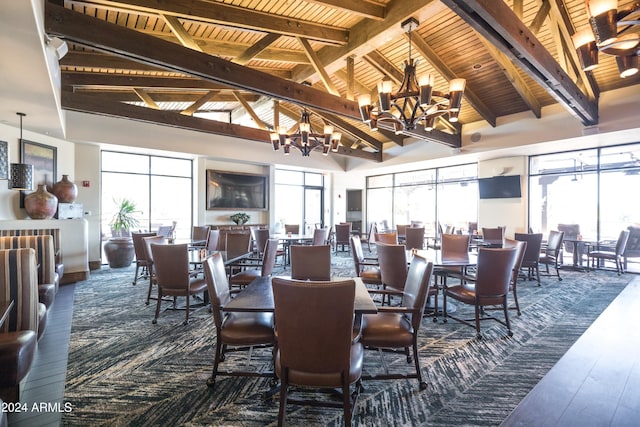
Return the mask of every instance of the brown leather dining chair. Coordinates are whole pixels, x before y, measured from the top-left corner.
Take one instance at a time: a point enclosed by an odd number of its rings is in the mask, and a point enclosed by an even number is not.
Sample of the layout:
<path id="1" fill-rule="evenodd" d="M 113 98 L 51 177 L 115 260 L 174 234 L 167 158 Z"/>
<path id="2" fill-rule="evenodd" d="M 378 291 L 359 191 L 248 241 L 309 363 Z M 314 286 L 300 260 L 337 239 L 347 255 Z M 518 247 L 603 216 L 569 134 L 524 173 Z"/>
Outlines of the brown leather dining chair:
<path id="1" fill-rule="evenodd" d="M 149 284 L 145 304 L 149 305 L 151 299 L 157 299 L 157 297 L 153 297 L 151 296 L 154 286 L 157 285 L 157 280 L 154 265 L 153 258 L 153 254 L 151 250 L 151 244 L 167 244 L 168 238 L 162 235 L 155 235 L 153 236 L 145 237 L 142 239 L 144 244 L 145 253 L 147 262 L 147 266 L 149 277 Z"/>
<path id="2" fill-rule="evenodd" d="M 382 282 L 378 259 L 373 257 L 364 257 L 362 245 L 359 236 L 351 236 L 350 240 L 351 242 L 351 249 L 355 268 L 356 276 L 362 279 L 363 283 L 379 286 L 383 283 Z"/>
<path id="3" fill-rule="evenodd" d="M 206 225 L 202 226 L 195 225 L 192 227 L 191 240 L 191 246 L 197 248 L 205 248 L 208 237 L 208 234 L 210 227 Z"/>
<path id="4" fill-rule="evenodd" d="M 297 280 L 326 281 L 331 280 L 331 245 L 314 246 L 304 245 L 292 245 L 290 249 L 291 253 L 291 278 Z"/>
<path id="5" fill-rule="evenodd" d="M 274 268 L 278 245 L 278 239 L 268 239 L 264 249 L 261 262 L 258 264 L 254 263 L 246 264 L 241 263 L 236 265 L 245 268 L 239 272 L 231 276 L 229 280 L 230 287 L 238 287 L 242 288 L 248 285 L 255 279 L 258 277 L 266 277 L 271 275 Z"/>
<path id="6" fill-rule="evenodd" d="M 549 266 L 554 267 L 559 282 L 563 279 L 560 277 L 559 266 L 560 258 L 562 254 L 562 248 L 564 236 L 564 232 L 552 230 L 549 234 L 546 247 L 539 258 L 539 263 L 545 265 L 546 269 L 546 275 L 550 276 Z"/>
<path id="7" fill-rule="evenodd" d="M 338 253 L 338 247 L 341 247 L 344 252 L 345 247 L 349 248 L 350 244 L 350 238 L 352 229 L 352 225 L 351 221 L 346 223 L 336 224 L 335 227 L 335 252 Z"/>
<path id="8" fill-rule="evenodd" d="M 216 380 L 218 376 L 228 376 L 275 377 L 275 372 L 263 372 L 256 370 L 240 370 L 226 371 L 220 369 L 220 364 L 224 362 L 226 353 L 249 350 L 253 347 L 267 347 L 275 345 L 275 337 L 273 329 L 273 314 L 265 312 L 225 312 L 225 306 L 232 300 L 223 259 L 220 253 L 216 253 L 204 261 L 204 275 L 211 302 L 211 309 L 216 330 L 216 343 L 214 361 L 212 373 L 207 382 L 208 387 L 214 387 Z"/>
<path id="9" fill-rule="evenodd" d="M 217 230 L 209 230 L 208 234 L 207 243 L 206 247 L 207 251 L 212 252 L 218 250 L 219 244 L 220 231 L 216 229 Z"/>
<path id="10" fill-rule="evenodd" d="M 378 231 L 377 228 L 377 224 L 375 221 L 370 224 L 368 233 L 364 239 L 361 238 L 361 243 L 367 243 L 367 247 L 369 252 L 371 252 L 371 244 L 375 244 L 375 235 Z"/>
<path id="11" fill-rule="evenodd" d="M 382 351 L 396 351 L 400 349 L 406 356 L 408 363 L 412 362 L 408 348 L 412 349 L 416 374 L 400 374 L 392 373 L 378 374 L 362 377 L 366 379 L 384 379 L 417 378 L 420 390 L 426 389 L 427 385 L 422 376 L 417 345 L 418 335 L 431 282 L 433 264 L 420 256 L 414 256 L 407 274 L 401 295 L 402 301 L 398 307 L 378 307 L 378 314 L 363 314 L 361 343 L 367 348 L 378 349 L 383 357 Z M 369 291 L 373 293 L 378 291 Z"/>
<path id="12" fill-rule="evenodd" d="M 514 238 L 519 241 L 525 241 L 527 244 L 521 267 L 527 270 L 527 278 L 532 281 L 534 271 L 539 286 L 541 286 L 539 268 L 539 260 L 542 240 L 543 236 L 542 233 L 515 233 Z"/>
<path id="13" fill-rule="evenodd" d="M 311 245 L 316 246 L 324 245 L 328 244 L 329 236 L 329 228 L 325 227 L 326 228 L 318 228 L 314 229 L 313 239 Z"/>
<path id="14" fill-rule="evenodd" d="M 615 262 L 616 270 L 618 276 L 624 272 L 624 266 L 623 257 L 630 234 L 629 230 L 622 230 L 620 233 L 614 250 L 599 249 L 588 252 L 587 257 L 588 255 L 587 267 L 589 267 L 589 260 L 591 260 L 591 265 L 592 267 L 601 260 L 604 261 L 606 260 Z"/>
<path id="15" fill-rule="evenodd" d="M 481 320 L 493 320 L 506 326 L 509 337 L 513 335 L 509 320 L 507 299 L 516 261 L 517 251 L 515 247 L 509 248 L 480 248 L 478 255 L 475 280 L 473 285 L 462 283 L 458 285 L 446 287 L 444 291 L 444 316 L 451 318 L 472 327 L 475 325 L 477 339 L 482 338 L 480 324 Z M 447 301 L 450 297 L 462 303 L 474 306 L 475 310 L 475 319 L 464 319 L 452 315 L 447 312 Z M 489 315 L 484 308 L 488 306 L 492 308 L 497 307 L 501 308 L 504 314 L 504 321 Z"/>
<path id="16" fill-rule="evenodd" d="M 133 232 L 131 233 L 136 261 L 133 284 L 135 287 L 138 279 L 149 279 L 149 274 L 148 267 L 146 250 L 143 238 L 148 237 L 154 236 L 157 234 L 154 232 L 140 233 Z"/>
<path id="17" fill-rule="evenodd" d="M 254 253 L 257 258 L 262 258 L 267 242 L 270 237 L 270 233 L 269 229 L 263 228 L 256 228 L 251 230 L 251 233 L 254 245 L 253 250 Z"/>
<path id="18" fill-rule="evenodd" d="M 274 315 L 278 345 L 275 363 L 276 372 L 280 380 L 280 401 L 278 417 L 278 426 L 284 425 L 287 411 L 287 404 L 305 404 L 320 406 L 343 408 L 345 426 L 350 426 L 354 409 L 361 387 L 361 379 L 363 363 L 363 347 L 358 340 L 359 335 L 354 336 L 354 316 L 355 282 L 351 280 L 316 282 L 303 282 L 274 278 L 272 282 L 275 310 Z M 306 399 L 296 400 L 291 397 L 292 390 L 290 386 L 321 389 L 340 389 L 342 402 L 326 399 Z M 326 321 L 328 314 L 332 321 Z M 351 392 L 352 384 L 355 389 Z"/>
<path id="19" fill-rule="evenodd" d="M 490 228 L 486 227 L 482 227 L 482 232 L 483 240 L 488 243 L 487 247 L 502 247 L 504 236 L 504 227 L 492 227 Z"/>
<path id="20" fill-rule="evenodd" d="M 383 290 L 389 291 L 383 294 L 382 305 L 386 301 L 391 305 L 391 297 L 395 294 L 400 295 L 404 288 L 407 275 L 407 266 L 406 251 L 404 245 L 376 243 L 376 251 L 380 268 L 380 272 Z"/>
<path id="21" fill-rule="evenodd" d="M 151 244 L 151 251 L 153 256 L 158 292 L 158 296 L 154 319 L 151 323 L 156 324 L 159 316 L 161 307 L 163 301 L 162 296 L 173 297 L 173 309 L 177 309 L 176 302 L 178 296 L 182 296 L 186 297 L 185 320 L 183 324 L 188 324 L 191 307 L 191 297 L 194 295 L 204 293 L 207 287 L 205 280 L 200 277 L 194 277 L 190 273 L 188 253 L 188 244 Z"/>
<path id="22" fill-rule="evenodd" d="M 515 309 L 518 316 L 520 316 L 521 312 L 517 296 L 517 283 L 522 265 L 527 246 L 527 242 L 505 238 L 504 243 L 504 247 L 510 248 L 512 247 L 516 248 L 516 260 L 513 268 L 512 275 L 509 288 L 513 296 L 515 306 L 508 309 Z"/>
<path id="23" fill-rule="evenodd" d="M 416 249 L 420 250 L 423 249 L 424 245 L 425 230 L 424 227 L 408 227 L 405 231 L 405 245 L 408 250 L 412 249 Z"/>
<path id="24" fill-rule="evenodd" d="M 285 231 L 285 233 L 290 234 L 288 233 L 295 234 L 300 234 L 300 225 L 298 224 L 286 224 L 284 225 Z"/>
<path id="25" fill-rule="evenodd" d="M 395 228 L 396 228 L 397 238 L 399 243 L 405 243 L 406 235 L 406 230 L 411 226 L 408 224 L 397 224 Z"/>

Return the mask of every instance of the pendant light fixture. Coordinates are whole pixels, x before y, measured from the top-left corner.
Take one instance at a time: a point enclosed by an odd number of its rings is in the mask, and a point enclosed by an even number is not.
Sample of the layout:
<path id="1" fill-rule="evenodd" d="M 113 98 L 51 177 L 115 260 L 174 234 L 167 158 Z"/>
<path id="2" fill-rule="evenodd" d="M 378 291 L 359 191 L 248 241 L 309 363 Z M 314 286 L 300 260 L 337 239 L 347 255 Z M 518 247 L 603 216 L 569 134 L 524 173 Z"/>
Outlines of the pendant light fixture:
<path id="1" fill-rule="evenodd" d="M 22 163 L 11 163 L 11 167 L 9 184 L 9 188 L 16 190 L 24 190 L 31 191 L 33 183 L 33 165 Z M 20 143 L 23 138 L 23 117 L 27 115 L 24 113 L 19 112 L 15 113 L 20 117 Z"/>

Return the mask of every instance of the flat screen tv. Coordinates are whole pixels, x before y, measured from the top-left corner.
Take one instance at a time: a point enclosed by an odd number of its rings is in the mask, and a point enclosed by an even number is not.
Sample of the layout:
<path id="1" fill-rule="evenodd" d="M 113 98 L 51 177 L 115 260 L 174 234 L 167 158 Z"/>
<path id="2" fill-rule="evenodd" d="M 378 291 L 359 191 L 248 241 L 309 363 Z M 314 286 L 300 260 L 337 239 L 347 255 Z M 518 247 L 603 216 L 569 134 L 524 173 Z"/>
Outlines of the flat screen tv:
<path id="1" fill-rule="evenodd" d="M 480 178 L 478 181 L 479 195 L 480 199 L 516 198 L 521 197 L 521 179 L 520 175 L 512 175 L 510 176 L 497 176 L 489 178 Z"/>
<path id="2" fill-rule="evenodd" d="M 268 197 L 267 191 L 268 187 L 268 177 L 264 175 L 237 173 L 223 171 L 207 170 L 206 201 L 208 210 L 221 209 L 244 209 L 263 210 L 267 209 Z"/>

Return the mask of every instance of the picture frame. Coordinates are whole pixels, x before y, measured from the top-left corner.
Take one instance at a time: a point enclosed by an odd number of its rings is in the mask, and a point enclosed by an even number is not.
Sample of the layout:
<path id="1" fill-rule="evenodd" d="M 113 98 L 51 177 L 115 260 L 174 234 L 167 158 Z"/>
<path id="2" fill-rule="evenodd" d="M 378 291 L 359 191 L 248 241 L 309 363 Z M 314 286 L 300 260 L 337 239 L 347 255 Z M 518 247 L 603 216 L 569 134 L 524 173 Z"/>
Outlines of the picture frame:
<path id="1" fill-rule="evenodd" d="M 206 170 L 206 210 L 227 210 L 232 209 L 255 210 L 264 210 L 268 209 L 268 176 L 257 174 L 239 173 L 224 171 Z"/>
<path id="2" fill-rule="evenodd" d="M 57 167 L 57 149 L 56 147 L 21 139 L 20 141 L 21 159 L 21 163 L 30 164 L 34 165 L 33 178 L 33 191 L 41 184 L 47 185 L 52 187 L 56 180 L 57 174 L 56 165 Z M 25 192 L 21 191 L 20 206 L 22 209 L 24 206 L 24 198 Z"/>
<path id="3" fill-rule="evenodd" d="M 0 180 L 7 180 L 9 176 L 9 161 L 8 146 L 8 142 L 4 141 L 0 141 Z"/>

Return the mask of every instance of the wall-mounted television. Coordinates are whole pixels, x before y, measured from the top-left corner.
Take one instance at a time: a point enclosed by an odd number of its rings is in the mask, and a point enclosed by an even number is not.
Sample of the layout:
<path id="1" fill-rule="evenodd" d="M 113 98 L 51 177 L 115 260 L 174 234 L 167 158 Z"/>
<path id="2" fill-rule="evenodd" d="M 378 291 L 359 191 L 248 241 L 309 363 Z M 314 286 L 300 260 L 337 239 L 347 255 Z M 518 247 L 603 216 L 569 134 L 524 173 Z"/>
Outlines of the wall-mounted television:
<path id="1" fill-rule="evenodd" d="M 265 210 L 268 206 L 268 177 L 264 175 L 237 173 L 224 171 L 206 170 L 206 176 L 207 180 L 206 187 L 206 196 L 207 210 L 224 209 L 242 209 Z"/>
<path id="2" fill-rule="evenodd" d="M 478 180 L 479 196 L 480 199 L 515 198 L 521 197 L 521 179 L 520 175 L 512 175 L 508 176 L 496 176 L 488 178 L 481 178 Z"/>

